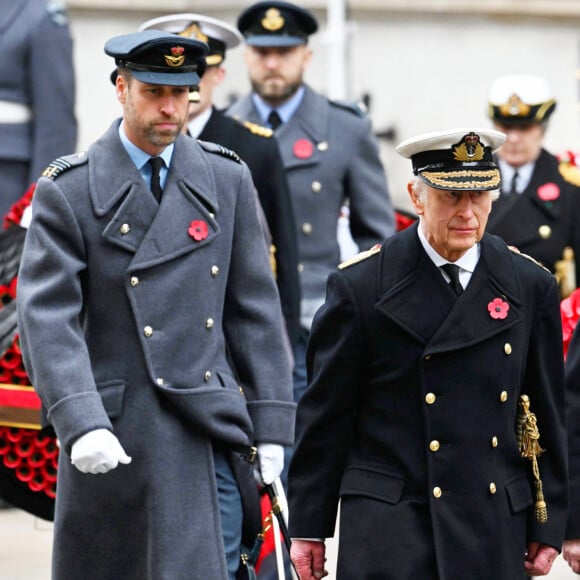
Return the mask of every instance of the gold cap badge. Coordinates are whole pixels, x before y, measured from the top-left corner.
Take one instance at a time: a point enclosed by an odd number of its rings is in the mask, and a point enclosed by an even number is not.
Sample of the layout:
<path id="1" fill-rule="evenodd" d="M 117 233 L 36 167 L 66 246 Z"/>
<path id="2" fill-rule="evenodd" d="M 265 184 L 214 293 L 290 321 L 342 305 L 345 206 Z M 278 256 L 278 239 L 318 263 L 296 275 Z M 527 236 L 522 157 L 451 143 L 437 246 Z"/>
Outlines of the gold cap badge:
<path id="1" fill-rule="evenodd" d="M 177 46 L 170 49 L 172 55 L 164 55 L 165 61 L 168 66 L 173 67 L 179 67 L 183 65 L 185 60 L 184 49 L 182 46 Z"/>
<path id="2" fill-rule="evenodd" d="M 266 11 L 265 16 L 261 21 L 261 24 L 264 29 L 271 32 L 280 30 L 284 25 L 285 21 L 281 14 L 279 10 L 275 8 L 271 8 Z"/>
<path id="3" fill-rule="evenodd" d="M 481 145 L 479 136 L 472 132 L 463 137 L 460 143 L 456 145 L 452 148 L 453 156 L 456 161 L 468 162 L 475 161 L 481 161 L 484 157 L 484 147 Z"/>

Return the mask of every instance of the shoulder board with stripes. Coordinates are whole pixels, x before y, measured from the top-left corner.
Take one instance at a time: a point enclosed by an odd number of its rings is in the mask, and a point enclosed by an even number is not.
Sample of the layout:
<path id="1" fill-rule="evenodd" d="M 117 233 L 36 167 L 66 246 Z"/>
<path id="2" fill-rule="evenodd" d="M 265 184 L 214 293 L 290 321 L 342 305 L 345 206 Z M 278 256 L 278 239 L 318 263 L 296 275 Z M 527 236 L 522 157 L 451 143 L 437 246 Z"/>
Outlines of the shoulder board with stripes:
<path id="1" fill-rule="evenodd" d="M 576 186 L 580 187 L 580 168 L 577 167 L 566 162 L 561 162 L 559 165 L 559 171 L 562 176 L 564 180 Z"/>
<path id="2" fill-rule="evenodd" d="M 88 155 L 84 152 L 74 154 L 60 157 L 51 162 L 43 172 L 41 176 L 54 180 L 64 172 L 72 168 L 83 164 L 88 161 Z"/>
<path id="3" fill-rule="evenodd" d="M 516 254 L 517 254 L 527 259 L 543 269 L 547 272 L 551 274 L 550 270 L 547 268 L 540 262 L 531 256 L 527 254 L 521 252 L 516 248 L 512 246 L 508 246 L 509 250 Z"/>
<path id="4" fill-rule="evenodd" d="M 329 100 L 331 105 L 342 109 L 354 114 L 359 117 L 366 117 L 366 111 L 363 105 L 356 102 L 345 101 L 335 100 Z"/>
<path id="5" fill-rule="evenodd" d="M 381 248 L 381 244 L 376 244 L 368 250 L 361 252 L 349 259 L 341 263 L 338 267 L 341 270 L 348 267 L 358 263 L 380 252 Z"/>
<path id="6" fill-rule="evenodd" d="M 228 158 L 241 164 L 242 162 L 239 156 L 233 151 L 221 145 L 215 143 L 198 140 L 198 142 L 202 147 L 206 151 L 218 154 L 224 157 Z"/>

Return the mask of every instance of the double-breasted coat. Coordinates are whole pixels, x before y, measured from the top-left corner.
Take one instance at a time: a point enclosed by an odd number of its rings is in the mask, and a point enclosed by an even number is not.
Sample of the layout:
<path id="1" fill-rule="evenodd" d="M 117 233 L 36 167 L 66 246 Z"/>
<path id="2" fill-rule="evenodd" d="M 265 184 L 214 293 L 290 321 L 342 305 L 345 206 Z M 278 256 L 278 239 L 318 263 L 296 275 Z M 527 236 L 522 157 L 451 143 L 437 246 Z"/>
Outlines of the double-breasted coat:
<path id="1" fill-rule="evenodd" d="M 284 168 L 276 141 L 272 136 L 268 137 L 253 132 L 241 123 L 214 108 L 210 117 L 199 136 L 202 140 L 218 143 L 236 152 L 249 167 L 270 231 L 275 248 L 276 270 L 276 280 L 290 342 L 294 344 L 299 330 L 300 292 L 298 269 L 298 250 L 294 214 Z"/>
<path id="2" fill-rule="evenodd" d="M 285 167 L 296 220 L 299 256 L 302 299 L 323 301 L 327 276 L 340 263 L 340 252 L 337 237 L 337 225 L 342 205 L 347 201 L 350 211 L 350 232 L 361 251 L 383 241 L 395 231 L 393 210 L 387 187 L 385 172 L 379 156 L 378 144 L 372 132 L 370 119 L 360 114 L 355 107 L 334 102 L 306 87 L 301 104 L 288 122 L 281 125 L 275 132 Z M 251 95 L 247 95 L 228 109 L 228 115 L 258 123 L 262 122 L 253 104 Z"/>
<path id="3" fill-rule="evenodd" d="M 159 207 L 119 140 L 117 121 L 87 152 L 67 161 L 74 165 L 53 181 L 40 178 L 32 204 L 33 214 L 21 262 L 17 295 L 21 344 L 26 367 L 61 443 L 55 517 L 53 580 L 89 579 L 102 580 L 188 580 L 192 578 L 226 578 L 212 448 L 216 443 L 238 449 L 259 441 L 292 444 L 294 420 L 290 362 L 283 346 L 284 332 L 280 305 L 257 212 L 257 197 L 246 165 L 223 156 L 216 145 L 199 143 L 181 134 L 178 138 Z M 97 476 L 79 472 L 70 462 L 70 446 L 80 435 L 98 428 L 113 430 L 133 462 Z"/>
<path id="4" fill-rule="evenodd" d="M 73 46 L 64 2 L 41 0 L 20 0 L 16 2 L 4 2 L 0 14 L 0 110 L 7 106 L 6 112 L 0 113 L 0 215 L 4 215 L 14 203 L 22 197 L 32 183 L 36 182 L 47 165 L 57 156 L 74 153 L 77 135 L 77 123 L 75 115 L 75 78 L 73 62 Z"/>
<path id="5" fill-rule="evenodd" d="M 289 474 L 290 532 L 293 537 L 320 538 L 333 536 L 338 501 L 341 497 L 338 568 L 337 579 L 438 579 L 509 580 L 524 577 L 523 561 L 527 541 L 538 541 L 560 549 L 566 519 L 567 477 L 561 332 L 558 291 L 553 277 L 531 260 L 510 251 L 499 238 L 486 234 L 481 241 L 481 256 L 468 286 L 458 299 L 422 248 L 415 225 L 394 236 L 371 256 L 330 276 L 326 301 L 315 317 L 308 348 L 309 386 L 300 402 L 297 415 L 296 448 Z M 534 521 L 530 461 L 520 458 L 515 430 L 519 395 L 528 394 L 541 433 L 540 443 L 546 451 L 538 460 L 549 516 L 546 524 Z M 490 303 L 499 298 L 503 304 L 504 318 L 490 316 Z"/>
<path id="6" fill-rule="evenodd" d="M 567 172 L 561 170 L 564 166 L 555 156 L 543 149 L 536 162 L 530 182 L 525 191 L 520 194 L 502 194 L 493 204 L 487 227 L 488 232 L 502 237 L 508 244 L 516 246 L 520 251 L 532 256 L 553 272 L 555 272 L 555 263 L 562 259 L 564 247 L 569 246 L 575 251 L 576 278 L 580 281 L 580 186 L 580 171 L 573 169 L 574 179 L 571 180 Z"/>

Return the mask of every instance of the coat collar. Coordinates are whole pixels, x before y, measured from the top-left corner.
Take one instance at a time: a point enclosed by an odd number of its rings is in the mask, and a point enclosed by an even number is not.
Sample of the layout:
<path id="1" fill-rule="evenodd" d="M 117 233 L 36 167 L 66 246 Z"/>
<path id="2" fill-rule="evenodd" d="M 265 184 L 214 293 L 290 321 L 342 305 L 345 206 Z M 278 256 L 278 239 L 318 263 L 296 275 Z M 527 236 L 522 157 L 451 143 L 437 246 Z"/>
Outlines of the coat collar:
<path id="1" fill-rule="evenodd" d="M 105 219 L 103 235 L 112 243 L 134 253 L 133 267 L 151 266 L 196 249 L 210 242 L 220 231 L 215 216 L 219 208 L 214 177 L 211 167 L 203 151 L 196 141 L 182 135 L 178 136 L 161 203 L 157 205 L 137 169 L 125 151 L 118 136 L 118 126 L 120 121 L 116 121 L 104 136 L 89 149 L 89 188 L 95 214 Z M 205 239 L 197 241 L 189 234 L 189 227 L 193 221 L 206 223 L 209 232 Z M 111 212 L 110 220 L 105 218 Z"/>
<path id="2" fill-rule="evenodd" d="M 380 295 L 376 308 L 398 325 L 414 336 L 425 345 L 425 355 L 463 348 L 487 339 L 521 321 L 521 292 L 518 279 L 512 263 L 510 252 L 500 239 L 486 234 L 481 241 L 481 256 L 469 285 L 459 299 L 455 297 L 438 270 L 425 253 L 418 240 L 417 231 L 418 223 L 387 241 L 383 251 Z M 503 320 L 491 318 L 487 305 L 496 298 L 500 298 L 509 304 L 508 316 Z"/>

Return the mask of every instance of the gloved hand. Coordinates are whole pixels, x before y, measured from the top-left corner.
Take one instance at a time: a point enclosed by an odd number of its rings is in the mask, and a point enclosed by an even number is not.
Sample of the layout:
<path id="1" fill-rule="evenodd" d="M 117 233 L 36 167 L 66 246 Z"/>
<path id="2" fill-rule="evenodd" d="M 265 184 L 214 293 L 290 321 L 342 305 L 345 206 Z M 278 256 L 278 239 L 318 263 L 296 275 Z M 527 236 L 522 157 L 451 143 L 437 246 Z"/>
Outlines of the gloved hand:
<path id="1" fill-rule="evenodd" d="M 279 477 L 282 472 L 284 465 L 284 449 L 282 445 L 267 443 L 257 443 L 257 464 L 254 468 L 254 477 L 257 483 L 262 486 L 271 484 L 275 479 Z"/>
<path id="2" fill-rule="evenodd" d="M 125 464 L 129 464 L 132 459 L 125 452 L 116 436 L 107 429 L 97 429 L 87 433 L 76 440 L 73 444 L 71 450 L 71 463 L 81 472 L 94 474 L 101 473 L 105 473 L 117 467 L 119 463 Z"/>

